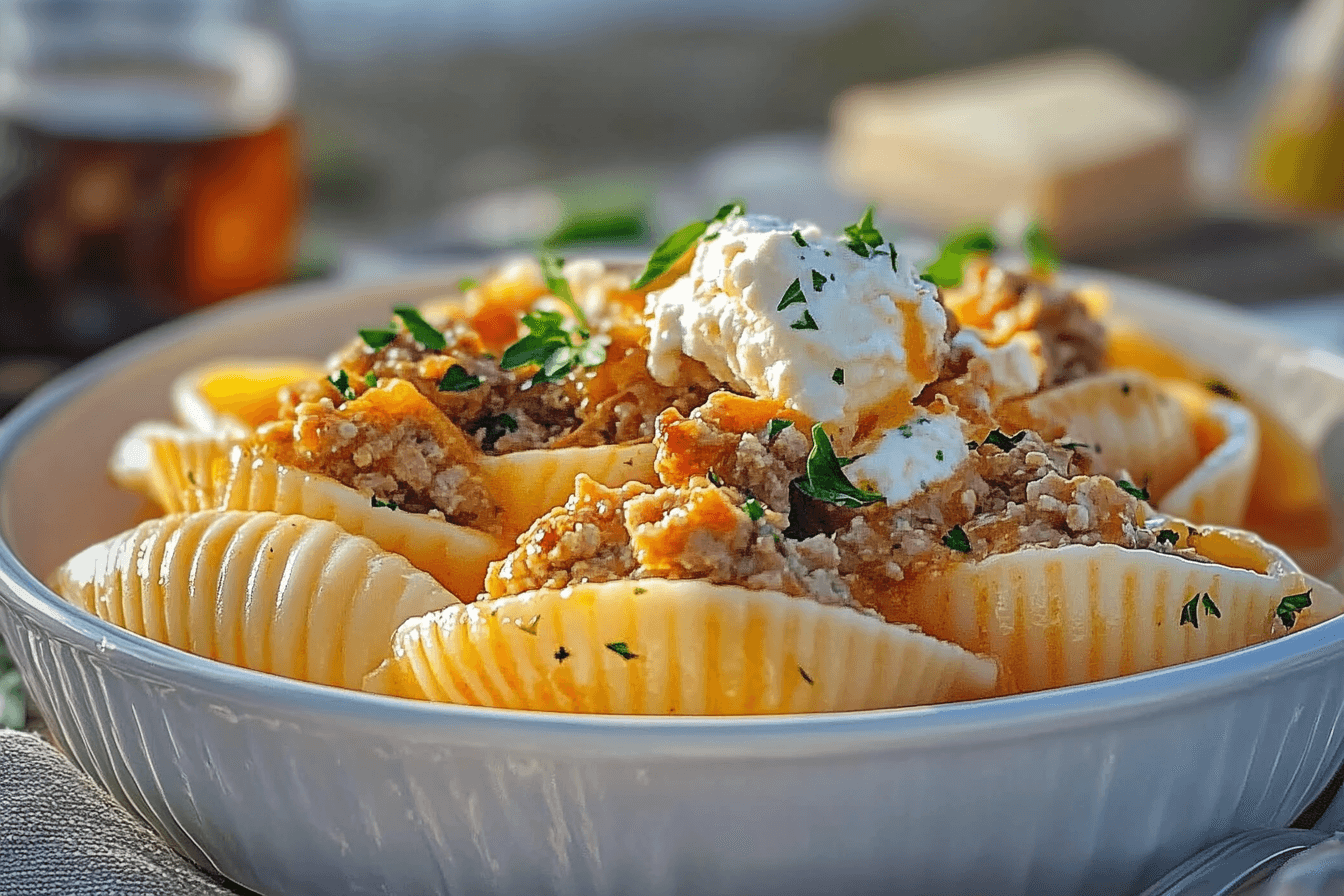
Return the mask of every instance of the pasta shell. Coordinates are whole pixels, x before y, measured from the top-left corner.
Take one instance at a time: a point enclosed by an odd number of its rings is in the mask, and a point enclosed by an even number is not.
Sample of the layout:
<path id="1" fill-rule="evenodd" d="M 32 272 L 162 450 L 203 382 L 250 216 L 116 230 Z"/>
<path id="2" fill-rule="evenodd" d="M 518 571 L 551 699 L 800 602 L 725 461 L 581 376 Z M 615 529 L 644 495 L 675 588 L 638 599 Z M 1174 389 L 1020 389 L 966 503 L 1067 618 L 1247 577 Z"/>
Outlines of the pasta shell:
<path id="1" fill-rule="evenodd" d="M 304 380 L 321 379 L 327 374 L 316 362 L 298 359 L 269 359 L 229 358 L 218 360 L 190 369 L 178 377 L 171 386 L 170 397 L 175 412 L 186 427 L 196 431 L 244 436 L 265 422 L 276 419 L 279 411 L 277 394 L 281 388 Z"/>
<path id="2" fill-rule="evenodd" d="M 480 461 L 487 488 L 501 508 L 501 520 L 505 536 L 512 539 L 525 530 L 544 513 L 563 504 L 573 495 L 575 478 L 582 472 L 605 486 L 617 487 L 633 480 L 655 485 L 659 482 L 653 467 L 657 452 L 653 444 L 620 445 L 529 450 L 496 456 L 483 456 Z"/>
<path id="3" fill-rule="evenodd" d="M 1094 455 L 1096 472 L 1112 474 L 1127 473 L 1136 484 L 1145 484 L 1155 503 L 1199 462 L 1200 457 L 1194 422 L 1184 404 L 1174 399 L 1159 381 L 1139 371 L 1116 371 L 1078 379 L 1004 406 L 1001 416 L 1015 427 L 1035 429 L 1052 438 L 1061 436 L 1091 446 L 1101 446 Z"/>
<path id="4" fill-rule="evenodd" d="M 224 463 L 231 449 L 241 443 L 241 439 L 227 434 L 195 431 L 160 422 L 146 422 L 133 427 L 117 444 L 109 464 L 109 474 L 117 485 L 152 499 L 166 514 L 217 507 L 223 498 L 216 491 L 215 465 Z"/>
<path id="5" fill-rule="evenodd" d="M 225 463 L 215 466 L 216 481 L 213 487 L 220 493 L 220 507 L 236 510 L 271 511 L 286 514 L 300 514 L 315 519 L 332 521 L 347 531 L 370 538 L 382 548 L 403 555 L 417 567 L 428 572 L 453 593 L 471 598 L 480 592 L 489 563 L 507 554 L 508 543 L 490 534 L 432 518 L 427 515 L 373 506 L 369 497 L 333 479 L 288 466 L 238 447 L 231 451 Z"/>
<path id="6" fill-rule="evenodd" d="M 1312 605 L 1296 622 L 1296 628 L 1314 623 L 1344 610 L 1344 599 L 1333 588 L 1307 578 L 1286 555 L 1249 533 L 1228 529 L 1207 529 L 1194 536 L 1192 542 L 1211 563 L 1179 555 L 1107 545 L 1025 549 L 976 562 L 956 564 L 912 583 L 911 621 L 936 636 L 999 659 L 1002 669 L 1001 692 L 1010 693 L 1095 681 L 1204 658 L 1281 636 L 1287 630 L 1274 612 L 1284 597 L 1312 590 Z M 1193 600 L 1197 625 L 1182 621 L 1184 607 Z M 1215 617 L 1198 596 L 1205 595 L 1222 616 Z M 1173 531 L 1186 532 L 1185 526 L 1172 521 Z"/>
<path id="7" fill-rule="evenodd" d="M 1196 436 L 1202 459 L 1163 496 L 1159 504 L 1163 513 L 1199 524 L 1240 525 L 1245 517 L 1260 453 L 1259 423 L 1253 413 L 1239 403 L 1216 397 L 1192 384 L 1168 380 L 1165 385 L 1169 392 L 1183 404 L 1195 422 Z"/>
<path id="8" fill-rule="evenodd" d="M 393 657 L 366 680 L 366 689 L 399 696 L 498 707 L 602 713 L 719 715 L 855 710 L 929 703 L 984 695 L 995 685 L 996 665 L 958 647 L 853 610 L 770 592 L 689 580 L 644 579 L 581 584 L 561 590 L 540 590 L 444 610 L 405 623 L 394 636 Z"/>
<path id="9" fill-rule="evenodd" d="M 401 621 L 457 602 L 456 597 L 400 556 L 383 550 L 369 540 L 351 535 L 333 523 L 272 513 L 208 511 L 157 518 L 80 553 L 55 572 L 51 587 L 69 602 L 131 631 L 211 659 L 317 683 L 357 688 L 365 675 L 388 656 L 391 636 Z"/>

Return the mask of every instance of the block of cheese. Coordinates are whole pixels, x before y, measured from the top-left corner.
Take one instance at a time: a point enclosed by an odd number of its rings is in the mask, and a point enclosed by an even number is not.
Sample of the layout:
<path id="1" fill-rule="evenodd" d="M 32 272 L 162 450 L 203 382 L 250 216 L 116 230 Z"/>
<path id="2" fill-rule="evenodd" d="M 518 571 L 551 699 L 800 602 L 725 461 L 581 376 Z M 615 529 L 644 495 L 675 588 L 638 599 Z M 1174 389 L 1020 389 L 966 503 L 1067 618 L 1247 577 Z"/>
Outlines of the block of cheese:
<path id="1" fill-rule="evenodd" d="M 1191 204 L 1187 157 L 1192 131 L 1189 107 L 1181 95 L 1102 52 L 1078 51 L 1016 60 L 1007 64 L 890 85 L 862 85 L 839 95 L 832 108 L 831 163 L 839 186 L 863 200 L 878 202 L 884 215 L 944 230 L 975 224 L 1011 224 L 1036 219 L 1046 226 L 1062 252 L 1083 252 L 1148 234 L 1183 220 Z"/>

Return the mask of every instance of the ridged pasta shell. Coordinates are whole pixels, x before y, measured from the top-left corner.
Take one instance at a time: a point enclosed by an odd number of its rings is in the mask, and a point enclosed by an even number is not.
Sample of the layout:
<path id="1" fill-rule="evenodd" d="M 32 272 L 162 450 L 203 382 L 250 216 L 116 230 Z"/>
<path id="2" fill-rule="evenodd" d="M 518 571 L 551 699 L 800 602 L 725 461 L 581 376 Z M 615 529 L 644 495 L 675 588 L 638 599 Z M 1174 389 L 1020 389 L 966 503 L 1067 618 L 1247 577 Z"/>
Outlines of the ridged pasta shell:
<path id="1" fill-rule="evenodd" d="M 543 590 L 446 609 L 406 623 L 395 634 L 392 658 L 366 679 L 366 688 L 382 693 L 457 703 L 524 709 L 633 714 L 751 714 L 853 710 L 920 704 L 982 696 L 995 685 L 996 665 L 956 646 L 852 610 L 771 592 L 686 580 L 641 579 L 577 585 L 563 590 Z"/>
<path id="2" fill-rule="evenodd" d="M 1245 518 L 1260 454 L 1259 424 L 1254 414 L 1239 403 L 1214 396 L 1193 384 L 1171 380 L 1164 382 L 1168 391 L 1182 403 L 1195 421 L 1196 435 L 1202 459 L 1164 495 L 1158 505 L 1163 513 L 1199 524 L 1240 526 Z"/>
<path id="3" fill-rule="evenodd" d="M 230 434 L 194 431 L 162 422 L 147 422 L 136 425 L 124 435 L 115 447 L 109 465 L 109 475 L 118 485 L 152 499 L 166 514 L 219 507 L 222 496 L 216 492 L 215 465 L 225 463 L 230 450 L 242 440 Z"/>
<path id="4" fill-rule="evenodd" d="M 257 670 L 318 683 L 358 688 L 364 676 L 387 657 L 393 631 L 406 619 L 458 602 L 456 597 L 401 556 L 383 550 L 368 539 L 351 535 L 333 523 L 272 513 L 208 511 L 158 518 L 87 549 L 56 570 L 50 586 L 68 601 L 108 621 L 155 640 L 209 658 Z"/>
<path id="5" fill-rule="evenodd" d="M 236 510 L 272 511 L 332 521 L 351 533 L 368 537 L 386 550 L 401 554 L 417 567 L 428 572 L 452 592 L 471 600 L 480 592 L 489 563 L 507 554 L 508 544 L 493 535 L 420 514 L 373 506 L 369 497 L 333 479 L 278 463 L 269 457 L 257 456 L 241 447 L 231 450 L 226 462 L 215 468 L 221 507 Z"/>
<path id="6" fill-rule="evenodd" d="M 1001 415 L 1015 427 L 1034 428 L 1052 438 L 1057 434 L 1090 446 L 1101 446 L 1100 452 L 1094 454 L 1096 471 L 1113 475 L 1125 470 L 1137 484 L 1145 484 L 1155 503 L 1199 462 L 1200 456 L 1193 419 L 1183 404 L 1170 395 L 1160 382 L 1140 371 L 1123 370 L 1084 377 L 1005 405 Z"/>
<path id="7" fill-rule="evenodd" d="M 196 431 L 244 436 L 262 424 L 279 416 L 277 394 L 281 388 L 304 380 L 324 378 L 326 371 L 315 362 L 301 359 L 226 358 L 209 362 L 184 372 L 173 383 L 170 390 L 170 399 L 176 414 L 185 426 Z"/>
<path id="8" fill-rule="evenodd" d="M 565 503 L 574 492 L 574 482 L 577 475 L 583 472 L 604 486 L 617 487 L 633 480 L 651 484 L 659 483 L 654 468 L 657 450 L 652 444 L 526 450 L 498 456 L 482 456 L 480 463 L 487 487 L 501 509 L 501 520 L 506 538 L 512 539 L 525 530 L 544 513 Z"/>
<path id="9" fill-rule="evenodd" d="M 1299 617 L 1296 627 L 1312 624 L 1344 610 L 1344 599 L 1331 587 L 1307 578 L 1286 555 L 1249 533 L 1227 529 L 1205 529 L 1193 541 L 1199 551 L 1218 562 L 1201 562 L 1178 555 L 1106 545 L 1029 548 L 971 563 L 959 563 L 912 583 L 912 622 L 934 635 L 996 658 L 1002 666 L 1001 692 L 1010 693 L 1095 681 L 1204 658 L 1274 638 L 1287 632 L 1274 613 L 1283 597 L 1312 589 L 1312 606 Z M 1213 617 L 1196 601 L 1199 626 L 1181 623 L 1183 605 L 1206 592 L 1222 617 Z"/>

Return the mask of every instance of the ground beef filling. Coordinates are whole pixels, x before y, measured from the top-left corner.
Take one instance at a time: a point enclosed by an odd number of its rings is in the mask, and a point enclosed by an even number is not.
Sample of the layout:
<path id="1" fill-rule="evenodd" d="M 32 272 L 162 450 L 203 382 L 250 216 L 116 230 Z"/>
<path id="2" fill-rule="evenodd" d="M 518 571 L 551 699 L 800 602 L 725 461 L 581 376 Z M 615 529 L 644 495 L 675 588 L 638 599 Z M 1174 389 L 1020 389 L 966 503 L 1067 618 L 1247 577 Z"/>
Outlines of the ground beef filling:
<path id="1" fill-rule="evenodd" d="M 613 490 L 581 475 L 573 498 L 541 518 L 519 539 L 517 548 L 507 557 L 491 565 L 485 586 L 488 597 L 498 597 L 538 588 L 559 588 L 577 582 L 651 577 L 700 580 L 780 592 L 833 604 L 853 605 L 849 593 L 838 574 L 839 554 L 833 541 L 821 535 L 799 541 L 782 535 L 788 519 L 756 502 L 748 509 L 748 498 L 736 489 L 718 486 L 699 476 L 683 486 L 655 489 L 635 482 Z"/>

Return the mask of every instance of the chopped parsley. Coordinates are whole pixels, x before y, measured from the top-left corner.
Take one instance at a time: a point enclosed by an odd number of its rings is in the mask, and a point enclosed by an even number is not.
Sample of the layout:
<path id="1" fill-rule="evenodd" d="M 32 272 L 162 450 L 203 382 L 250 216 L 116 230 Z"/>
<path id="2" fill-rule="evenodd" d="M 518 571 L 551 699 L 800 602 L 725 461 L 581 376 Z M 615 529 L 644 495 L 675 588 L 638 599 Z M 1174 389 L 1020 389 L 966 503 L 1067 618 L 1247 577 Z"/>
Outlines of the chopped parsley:
<path id="1" fill-rule="evenodd" d="M 797 668 L 804 681 L 809 685 L 814 685 L 814 680 L 800 664 Z"/>
<path id="2" fill-rule="evenodd" d="M 935 459 L 938 461 L 944 461 L 944 452 L 940 449 L 935 452 Z"/>
<path id="3" fill-rule="evenodd" d="M 438 391 L 464 392 L 480 386 L 483 381 L 481 377 L 468 374 L 464 367 L 459 364 L 453 364 L 445 373 L 438 384 Z"/>
<path id="4" fill-rule="evenodd" d="M 582 332 L 572 332 L 567 328 L 564 314 L 552 311 L 535 311 L 523 315 L 522 322 L 528 333 L 506 348 L 500 362 L 502 369 L 512 369 L 535 364 L 541 368 L 528 380 L 531 384 L 557 381 L 564 378 L 575 366 L 595 367 L 605 360 L 605 344 L 597 339 Z"/>
<path id="5" fill-rule="evenodd" d="M 774 418 L 769 421 L 767 429 L 767 439 L 772 441 L 779 433 L 793 425 L 792 421 L 780 418 Z"/>
<path id="6" fill-rule="evenodd" d="M 646 593 L 647 589 L 643 587 L 637 586 L 633 588 L 633 593 L 636 595 L 641 595 Z"/>
<path id="7" fill-rule="evenodd" d="M 1179 537 L 1178 533 L 1173 530 L 1164 528 L 1157 533 L 1156 540 L 1156 544 L 1168 544 L 1173 545 L 1177 544 Z"/>
<path id="8" fill-rule="evenodd" d="M 874 207 L 870 205 L 859 222 L 844 228 L 844 233 L 846 237 L 846 244 L 850 249 L 864 258 L 868 258 L 873 254 L 872 250 L 882 245 L 884 241 L 882 235 L 875 227 L 873 221 Z"/>
<path id="9" fill-rule="evenodd" d="M 196 477 L 195 472 L 189 470 L 186 475 L 186 477 L 191 485 L 196 486 L 198 485 Z"/>
<path id="10" fill-rule="evenodd" d="M 632 290 L 642 289 L 672 268 L 675 263 L 703 237 L 710 226 L 724 221 L 734 213 L 739 214 L 745 213 L 745 206 L 740 202 L 734 201 L 721 207 L 713 217 L 706 221 L 697 221 L 686 225 L 669 236 L 655 249 L 641 274 L 631 285 Z"/>
<path id="11" fill-rule="evenodd" d="M 1022 248 L 1033 271 L 1046 273 L 1055 271 L 1060 266 L 1060 259 L 1049 236 L 1039 222 L 1033 222 L 1027 227 L 1022 240 Z"/>
<path id="12" fill-rule="evenodd" d="M 569 651 L 562 645 L 560 645 L 554 654 L 554 658 L 561 663 L 571 655 Z"/>
<path id="13" fill-rule="evenodd" d="M 383 348 L 396 338 L 396 331 L 389 328 L 366 328 L 358 330 L 359 335 L 368 346 L 375 351 Z"/>
<path id="14" fill-rule="evenodd" d="M 337 376 L 328 376 L 327 380 L 338 392 L 345 400 L 354 400 L 357 396 L 350 384 L 348 374 L 344 369 L 340 369 Z"/>
<path id="15" fill-rule="evenodd" d="M 963 553 L 971 553 L 971 548 L 968 537 L 964 529 L 959 525 L 955 525 L 942 539 L 942 543 L 949 549 Z"/>
<path id="16" fill-rule="evenodd" d="M 802 330 L 819 330 L 818 326 L 808 310 L 805 309 L 799 319 L 790 325 L 791 329 Z"/>
<path id="17" fill-rule="evenodd" d="M 476 279 L 469 277 L 464 277 L 459 280 L 457 284 L 457 288 L 459 292 L 466 292 L 480 285 Z"/>
<path id="18" fill-rule="evenodd" d="M 1212 393 L 1234 401 L 1240 401 L 1240 397 L 1238 393 L 1225 383 L 1215 378 L 1204 383 L 1205 387 Z"/>
<path id="19" fill-rule="evenodd" d="M 1125 382 L 1121 384 L 1121 391 L 1123 395 L 1129 395 L 1131 391 L 1130 383 Z"/>
<path id="20" fill-rule="evenodd" d="M 377 386 L 378 382 L 378 377 L 376 373 L 372 371 L 368 371 L 364 376 L 363 380 L 367 388 L 373 388 Z"/>
<path id="21" fill-rule="evenodd" d="M 811 272 L 814 291 L 820 292 L 827 283 L 827 277 L 814 269 Z"/>
<path id="22" fill-rule="evenodd" d="M 893 273 L 899 274 L 899 271 L 897 261 L 897 252 L 893 243 L 888 243 L 889 255 L 889 260 Z"/>
<path id="23" fill-rule="evenodd" d="M 978 254 L 989 254 L 997 250 L 997 242 L 991 231 L 985 228 L 973 228 L 954 234 L 941 246 L 939 256 L 923 270 L 922 277 L 940 287 L 953 287 L 960 284 L 963 273 L 963 263 L 967 257 Z"/>
<path id="24" fill-rule="evenodd" d="M 1297 614 L 1312 605 L 1311 596 L 1311 588 L 1305 592 L 1286 596 L 1280 602 L 1275 610 L 1275 614 L 1286 629 L 1292 629 L 1296 622 Z"/>
<path id="25" fill-rule="evenodd" d="M 710 482 L 717 487 L 722 487 L 724 484 L 720 476 L 711 468 L 707 472 L 707 477 Z"/>
<path id="26" fill-rule="evenodd" d="M 535 615 L 526 623 L 517 622 L 516 627 L 527 634 L 535 636 L 537 633 L 537 626 L 541 618 L 540 614 Z"/>
<path id="27" fill-rule="evenodd" d="M 1014 446 L 1021 442 L 1026 434 L 1025 430 L 1020 430 L 1014 435 L 1010 437 L 1005 434 L 1000 430 L 996 428 L 985 437 L 984 443 L 995 446 L 1006 452 L 1012 450 Z"/>
<path id="28" fill-rule="evenodd" d="M 1222 614 L 1207 592 L 1202 594 L 1197 593 L 1188 601 L 1182 605 L 1179 625 L 1191 624 L 1195 629 L 1199 628 L 1198 611 L 1201 607 L 1206 617 L 1211 615 L 1220 619 Z"/>
<path id="29" fill-rule="evenodd" d="M 580 335 L 587 338 L 591 330 L 585 313 L 575 300 L 570 286 L 563 274 L 563 259 L 552 255 L 540 255 L 539 262 L 548 291 L 567 306 L 574 315 L 578 323 Z"/>
<path id="30" fill-rule="evenodd" d="M 782 311 L 792 305 L 802 303 L 806 304 L 806 298 L 802 290 L 800 278 L 796 278 L 785 291 L 777 306 L 777 310 Z"/>
<path id="31" fill-rule="evenodd" d="M 631 652 L 626 642 L 620 641 L 605 644 L 606 648 L 617 654 L 627 661 L 638 657 L 640 655 Z"/>
<path id="32" fill-rule="evenodd" d="M 428 350 L 436 351 L 444 349 L 447 344 L 443 333 L 424 320 L 419 311 L 411 306 L 401 306 L 393 309 L 394 313 L 401 319 L 416 342 Z"/>
<path id="33" fill-rule="evenodd" d="M 505 412 L 497 415 L 487 416 L 480 422 L 480 427 L 484 429 L 483 442 L 485 446 L 492 447 L 504 434 L 518 431 L 518 424 L 515 418 Z"/>
<path id="34" fill-rule="evenodd" d="M 1060 443 L 1060 447 L 1071 450 L 1088 449 L 1092 447 L 1085 443 L 1077 442 Z"/>
<path id="35" fill-rule="evenodd" d="M 843 368 L 838 367 L 834 369 L 831 379 L 838 385 L 843 385 L 845 381 L 845 372 Z"/>
<path id="36" fill-rule="evenodd" d="M 800 247 L 806 248 L 808 245 L 798 229 L 792 232 L 792 236 L 796 244 Z"/>
<path id="37" fill-rule="evenodd" d="M 1149 491 L 1145 488 L 1141 488 L 1125 480 L 1116 480 L 1116 485 L 1122 490 L 1134 497 L 1145 501 L 1149 500 Z"/>
<path id="38" fill-rule="evenodd" d="M 381 507 L 393 510 L 399 509 L 397 504 L 391 501 L 385 502 L 378 499 L 376 495 L 371 497 L 371 506 L 375 508 L 379 508 Z"/>
<path id="39" fill-rule="evenodd" d="M 754 498 L 748 498 L 743 506 L 744 510 L 752 521 L 758 521 L 764 516 L 765 510 L 764 506 Z"/>
<path id="40" fill-rule="evenodd" d="M 910 424 L 903 424 L 897 427 L 898 430 L 903 437 L 908 439 L 913 437 L 913 430 Z"/>
<path id="41" fill-rule="evenodd" d="M 845 507 L 855 508 L 885 500 L 881 494 L 860 488 L 852 484 L 841 469 L 855 458 L 837 458 L 829 439 L 822 426 L 819 422 L 812 427 L 813 445 L 806 462 L 806 474 L 793 481 L 802 493 L 812 498 Z"/>

